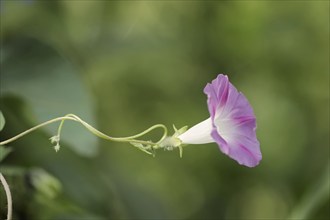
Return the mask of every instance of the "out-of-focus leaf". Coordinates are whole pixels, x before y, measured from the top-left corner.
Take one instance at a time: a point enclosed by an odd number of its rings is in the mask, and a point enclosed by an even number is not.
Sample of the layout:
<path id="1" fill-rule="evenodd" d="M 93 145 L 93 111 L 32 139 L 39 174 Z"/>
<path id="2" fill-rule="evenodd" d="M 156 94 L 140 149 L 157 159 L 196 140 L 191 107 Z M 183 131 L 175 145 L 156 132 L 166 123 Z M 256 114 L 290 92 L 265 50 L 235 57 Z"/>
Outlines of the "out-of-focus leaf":
<path id="1" fill-rule="evenodd" d="M 0 112 L 0 132 L 2 130 L 5 124 L 5 119 L 1 111 Z"/>
<path id="2" fill-rule="evenodd" d="M 39 168 L 36 168 L 30 171 L 30 175 L 31 181 L 33 185 L 38 191 L 41 195 L 45 197 L 45 198 L 52 199 L 57 196 L 62 189 L 62 186 L 60 181 L 56 178 L 44 170 Z"/>
<path id="3" fill-rule="evenodd" d="M 2 166 L 1 167 L 1 171 L 4 175 L 13 176 L 24 176 L 27 170 L 26 168 L 18 166 L 4 165 Z M 1 150 L 1 145 L 0 148 Z"/>
<path id="4" fill-rule="evenodd" d="M 0 162 L 13 150 L 11 148 L 2 146 L 0 144 Z"/>
<path id="5" fill-rule="evenodd" d="M 309 189 L 298 204 L 293 210 L 289 219 L 308 219 L 312 217 L 315 212 L 320 206 L 324 205 L 329 198 L 330 189 L 329 188 L 330 183 L 329 176 L 329 167 L 327 164 L 325 171 L 322 175 L 319 180 L 316 181 L 315 185 L 311 186 L 311 189 Z"/>
<path id="6" fill-rule="evenodd" d="M 6 59 L 2 60 L 1 83 L 1 96 L 12 94 L 18 95 L 25 99 L 31 106 L 36 117 L 37 123 L 40 123 L 44 121 L 70 113 L 74 113 L 90 123 L 94 122 L 91 97 L 84 86 L 81 79 L 77 75 L 74 67 L 51 48 L 43 44 L 36 40 L 26 39 L 21 39 L 19 45 L 14 42 L 6 43 L 3 49 L 5 54 L 7 54 Z M 96 139 L 94 136 L 87 134 L 84 128 L 76 124 L 68 122 L 64 125 L 62 137 L 62 141 L 66 141 L 78 153 L 87 156 L 92 156 L 97 152 Z M 58 125 L 47 126 L 45 129 L 54 135 L 56 131 Z"/>

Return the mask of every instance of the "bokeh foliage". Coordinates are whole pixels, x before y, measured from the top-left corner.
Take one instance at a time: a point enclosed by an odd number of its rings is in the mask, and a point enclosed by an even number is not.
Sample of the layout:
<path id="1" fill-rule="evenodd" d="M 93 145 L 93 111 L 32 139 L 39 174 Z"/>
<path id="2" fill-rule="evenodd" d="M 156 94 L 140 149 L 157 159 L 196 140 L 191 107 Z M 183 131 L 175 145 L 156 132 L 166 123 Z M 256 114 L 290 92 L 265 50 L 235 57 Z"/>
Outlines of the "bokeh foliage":
<path id="1" fill-rule="evenodd" d="M 252 169 L 242 167 L 222 154 L 215 144 L 187 147 L 181 160 L 176 152 L 158 152 L 154 159 L 129 145 L 91 140 L 92 136 L 78 126 L 66 124 L 63 131 L 66 137 L 59 152 L 55 154 L 48 139 L 55 134 L 56 127 L 38 131 L 11 144 L 12 151 L 1 163 L 1 170 L 8 179 L 14 198 L 14 218 L 19 219 L 196 219 L 270 219 L 297 218 L 327 219 L 329 215 L 329 1 L 36 1 L 1 1 L 1 107 L 7 123 L 1 134 L 2 141 L 44 120 L 67 113 L 76 113 L 104 132 L 114 136 L 134 134 L 156 123 L 181 126 L 191 126 L 208 117 L 206 98 L 202 91 L 205 85 L 219 73 L 227 73 L 232 83 L 248 97 L 257 117 L 259 138 L 263 155 L 262 164 Z M 1 216 L 6 205 L 4 195 L 1 188 Z M 150 138 L 157 138 L 159 134 L 155 132 Z"/>

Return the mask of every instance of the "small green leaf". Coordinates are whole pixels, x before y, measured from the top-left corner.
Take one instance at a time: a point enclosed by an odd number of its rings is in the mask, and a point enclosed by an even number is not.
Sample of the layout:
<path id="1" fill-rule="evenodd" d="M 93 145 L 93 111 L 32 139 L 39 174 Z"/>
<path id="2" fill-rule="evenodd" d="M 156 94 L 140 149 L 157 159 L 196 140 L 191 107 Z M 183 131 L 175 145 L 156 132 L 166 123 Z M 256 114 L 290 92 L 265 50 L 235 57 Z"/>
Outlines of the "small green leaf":
<path id="1" fill-rule="evenodd" d="M 0 163 L 12 150 L 12 149 L 8 147 L 2 146 L 0 146 Z"/>
<path id="2" fill-rule="evenodd" d="M 1 111 L 0 112 L 0 132 L 2 130 L 5 124 L 5 119 Z"/>

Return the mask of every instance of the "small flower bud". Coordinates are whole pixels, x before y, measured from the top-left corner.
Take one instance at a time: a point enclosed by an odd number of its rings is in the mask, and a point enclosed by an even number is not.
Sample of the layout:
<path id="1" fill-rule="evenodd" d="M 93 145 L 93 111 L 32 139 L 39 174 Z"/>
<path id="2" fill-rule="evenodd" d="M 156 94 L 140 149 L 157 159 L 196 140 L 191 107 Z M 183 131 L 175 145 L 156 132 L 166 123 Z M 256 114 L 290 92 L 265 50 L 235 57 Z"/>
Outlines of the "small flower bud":
<path id="1" fill-rule="evenodd" d="M 58 152 L 60 148 L 60 147 L 59 143 L 60 139 L 59 135 L 56 135 L 52 137 L 51 136 L 50 140 L 52 144 L 55 144 L 54 148 L 56 152 Z"/>

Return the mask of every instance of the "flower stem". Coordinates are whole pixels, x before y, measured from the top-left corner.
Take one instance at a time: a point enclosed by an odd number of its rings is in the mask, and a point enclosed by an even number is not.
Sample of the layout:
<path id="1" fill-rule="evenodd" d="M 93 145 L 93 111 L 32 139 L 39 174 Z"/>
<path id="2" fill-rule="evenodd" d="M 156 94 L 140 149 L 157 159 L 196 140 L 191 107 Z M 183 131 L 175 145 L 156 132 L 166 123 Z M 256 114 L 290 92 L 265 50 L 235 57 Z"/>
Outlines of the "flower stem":
<path id="1" fill-rule="evenodd" d="M 89 131 L 95 135 L 103 139 L 111 141 L 120 142 L 124 142 L 137 143 L 147 145 L 152 145 L 155 149 L 159 147 L 158 145 L 166 138 L 167 134 L 167 129 L 165 125 L 161 124 L 157 124 L 136 135 L 125 137 L 112 137 L 105 134 L 95 128 L 77 116 L 73 114 L 69 114 L 62 117 L 60 117 L 44 122 L 25 131 L 11 138 L 4 141 L 0 142 L 0 145 L 4 145 L 14 141 L 28 134 L 37 129 L 55 122 L 61 121 L 61 122 L 58 128 L 57 135 L 58 139 L 60 139 L 61 131 L 63 127 L 65 121 L 68 120 L 79 122 L 81 124 Z M 158 128 L 162 128 L 163 130 L 163 134 L 161 138 L 156 142 L 139 140 L 135 139 L 138 138 Z"/>
<path id="2" fill-rule="evenodd" d="M 53 119 L 40 124 L 29 129 L 11 138 L 4 141 L 0 142 L 0 145 L 5 145 L 14 141 L 40 128 L 55 122 L 63 120 L 72 120 L 76 121 L 76 120 L 70 117 L 59 117 L 54 119 Z"/>
<path id="3" fill-rule="evenodd" d="M 157 124 L 136 135 L 125 137 L 111 137 L 101 132 L 86 122 L 81 119 L 77 116 L 73 114 L 69 114 L 65 116 L 68 117 L 72 117 L 75 121 L 79 122 L 85 127 L 92 133 L 97 136 L 103 139 L 112 141 L 121 142 L 134 142 L 144 144 L 153 144 L 157 145 L 165 139 L 167 135 L 167 127 L 162 124 Z M 141 137 L 142 136 L 158 128 L 162 128 L 164 131 L 163 135 L 159 141 L 155 143 L 148 141 L 135 140 L 135 138 Z M 60 135 L 61 129 L 63 125 L 63 124 L 66 119 L 63 119 L 59 127 L 58 131 L 58 135 Z"/>
<path id="4" fill-rule="evenodd" d="M 7 220 L 11 220 L 12 218 L 12 199 L 11 194 L 8 183 L 6 181 L 3 175 L 2 174 L 1 172 L 0 174 L 0 181 L 2 184 L 4 188 L 6 194 L 7 200 L 8 209 L 7 212 Z"/>

